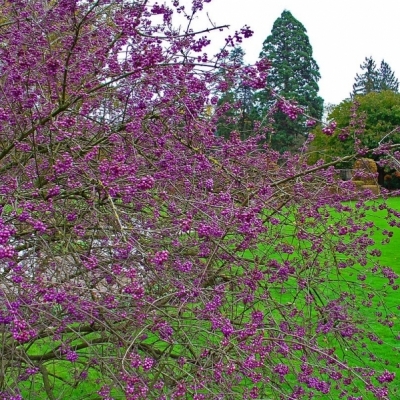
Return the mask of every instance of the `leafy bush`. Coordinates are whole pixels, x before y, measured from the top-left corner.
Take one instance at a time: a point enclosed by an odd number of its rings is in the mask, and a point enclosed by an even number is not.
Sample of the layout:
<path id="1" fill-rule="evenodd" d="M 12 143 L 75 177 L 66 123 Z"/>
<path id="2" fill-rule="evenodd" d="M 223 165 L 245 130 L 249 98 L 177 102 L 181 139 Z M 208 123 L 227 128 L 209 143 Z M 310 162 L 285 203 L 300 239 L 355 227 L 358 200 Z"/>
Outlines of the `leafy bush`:
<path id="1" fill-rule="evenodd" d="M 213 89 L 224 90 L 215 62 L 202 53 L 209 39 L 190 30 L 191 22 L 209 1 L 193 0 L 189 14 L 175 0 L 171 6 L 134 1 L 17 0 L 2 3 L 0 33 L 1 78 L 0 117 L 0 317 L 1 359 L 0 390 L 2 399 L 113 398 L 140 399 L 201 399 L 346 397 L 350 399 L 372 394 L 379 399 L 389 398 L 397 386 L 392 365 L 369 364 L 375 343 L 386 343 L 364 318 L 365 310 L 376 309 L 376 322 L 398 333 L 384 300 L 387 292 L 398 288 L 397 276 L 390 266 L 379 262 L 380 252 L 374 243 L 375 224 L 365 219 L 371 194 L 360 199 L 354 207 L 345 201 L 354 198 L 354 184 L 337 180 L 333 162 L 307 166 L 306 145 L 300 155 L 279 154 L 261 145 L 257 130 L 244 142 L 233 131 L 227 140 L 214 136 L 216 125 L 224 111 L 217 108 L 212 116 L 204 111 L 209 103 L 217 104 Z M 246 79 L 245 83 L 254 90 L 264 86 L 269 63 L 261 63 L 232 73 L 232 79 Z M 381 203 L 391 226 L 399 227 L 399 212 Z M 226 42 L 240 41 L 253 33 L 246 26 Z M 188 17 L 187 29 L 174 28 L 176 14 Z M 359 156 L 355 150 L 346 160 Z M 384 241 L 394 232 L 385 231 Z M 334 182 L 339 190 L 330 190 Z"/>

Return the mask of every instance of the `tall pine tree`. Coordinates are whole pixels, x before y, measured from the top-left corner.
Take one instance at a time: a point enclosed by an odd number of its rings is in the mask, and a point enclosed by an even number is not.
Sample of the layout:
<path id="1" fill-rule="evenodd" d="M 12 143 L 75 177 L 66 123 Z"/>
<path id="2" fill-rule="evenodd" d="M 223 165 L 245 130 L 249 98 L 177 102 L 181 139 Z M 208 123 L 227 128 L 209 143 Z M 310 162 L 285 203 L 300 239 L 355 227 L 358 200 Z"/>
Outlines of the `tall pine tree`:
<path id="1" fill-rule="evenodd" d="M 313 51 L 305 27 L 286 9 L 274 23 L 271 33 L 264 42 L 260 58 L 267 58 L 271 63 L 272 67 L 269 74 L 267 88 L 260 93 L 258 97 L 259 112 L 263 117 L 274 102 L 273 91 L 284 98 L 295 100 L 299 106 L 303 107 L 308 115 L 318 119 L 322 118 L 323 108 L 323 99 L 318 96 L 319 87 L 318 82 L 320 78 L 319 68 L 313 57 Z M 304 138 L 307 131 L 305 124 L 305 117 L 301 116 L 294 121 L 290 119 L 280 111 L 275 116 L 275 121 L 272 126 L 273 132 L 268 138 L 273 148 L 280 151 L 293 150 Z"/>
<path id="2" fill-rule="evenodd" d="M 398 92 L 399 83 L 397 78 L 395 76 L 389 65 L 383 60 L 382 60 L 380 68 L 378 72 L 378 82 L 379 90 L 382 91 L 387 90 L 391 90 L 395 92 Z"/>
<path id="3" fill-rule="evenodd" d="M 372 57 L 366 57 L 364 61 L 360 66 L 360 67 L 363 72 L 360 74 L 356 74 L 355 81 L 351 95 L 352 98 L 356 95 L 364 95 L 373 92 L 378 92 L 386 90 L 398 91 L 399 82 L 392 71 L 389 65 L 383 60 L 382 61 L 379 69 L 376 69 L 376 64 Z"/>
<path id="4" fill-rule="evenodd" d="M 364 62 L 359 66 L 363 72 L 360 74 L 356 73 L 355 82 L 353 85 L 353 90 L 351 96 L 367 94 L 371 92 L 378 91 L 378 73 L 376 69 L 376 64 L 372 57 L 365 57 Z"/>
<path id="5" fill-rule="evenodd" d="M 232 68 L 242 67 L 244 64 L 244 59 L 245 53 L 240 46 L 234 48 L 230 53 L 225 64 L 225 68 L 222 72 L 226 78 L 229 87 L 228 91 L 224 93 L 219 102 L 220 107 L 229 103 L 229 108 L 219 120 L 217 134 L 221 136 L 228 137 L 232 131 L 238 131 L 242 139 L 246 138 L 252 130 L 254 118 L 253 113 L 253 99 L 254 95 L 253 90 L 240 79 L 235 81 L 230 80 L 228 71 Z"/>

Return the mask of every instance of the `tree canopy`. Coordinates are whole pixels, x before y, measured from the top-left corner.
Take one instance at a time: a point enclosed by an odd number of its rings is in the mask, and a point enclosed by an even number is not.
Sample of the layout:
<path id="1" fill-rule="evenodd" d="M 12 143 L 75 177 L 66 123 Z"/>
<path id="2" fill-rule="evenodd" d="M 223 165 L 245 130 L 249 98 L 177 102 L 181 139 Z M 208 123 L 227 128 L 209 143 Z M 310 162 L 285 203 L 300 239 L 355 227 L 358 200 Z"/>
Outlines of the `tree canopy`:
<path id="1" fill-rule="evenodd" d="M 260 114 L 264 115 L 271 106 L 276 98 L 271 94 L 274 93 L 296 102 L 298 106 L 302 107 L 308 115 L 317 119 L 322 118 L 323 106 L 323 100 L 318 95 L 318 82 L 320 78 L 319 68 L 313 57 L 313 51 L 305 28 L 301 22 L 294 18 L 290 11 L 285 10 L 274 23 L 271 33 L 264 42 L 260 57 L 270 60 L 271 66 L 268 79 L 267 87 L 259 96 Z M 307 130 L 304 118 L 300 117 L 294 121 L 289 118 L 279 110 L 274 117 L 273 132 L 269 138 L 274 149 L 281 151 L 289 149 L 293 146 L 297 139 L 303 139 Z"/>
<path id="2" fill-rule="evenodd" d="M 383 60 L 382 60 L 380 68 L 378 72 L 378 84 L 379 90 L 383 91 L 384 90 L 391 90 L 397 92 L 398 92 L 399 83 L 397 78 L 395 76 L 389 65 Z"/>
<path id="3" fill-rule="evenodd" d="M 387 90 L 391 90 L 397 93 L 399 84 L 397 79 L 394 74 L 389 65 L 383 60 L 382 61 L 379 69 L 376 69 L 376 64 L 372 57 L 366 57 L 364 63 L 360 65 L 361 70 L 365 72 L 360 74 L 356 74 L 355 81 L 353 85 L 353 91 L 351 96 L 366 94 L 373 92 L 377 92 Z"/>
<path id="4" fill-rule="evenodd" d="M 221 70 L 221 74 L 225 80 L 226 84 L 229 89 L 222 92 L 218 104 L 220 108 L 224 107 L 225 110 L 218 122 L 217 134 L 229 138 L 230 134 L 235 131 L 240 133 L 242 139 L 246 138 L 253 130 L 254 119 L 256 118 L 254 104 L 254 91 L 246 81 L 246 77 L 242 77 L 232 76 L 232 70 L 244 68 L 244 50 L 239 46 L 231 50 Z"/>
<path id="5" fill-rule="evenodd" d="M 312 159 L 315 160 L 322 158 L 326 160 L 331 160 L 336 157 L 346 156 L 353 152 L 356 140 L 360 148 L 364 148 L 372 158 L 378 160 L 383 156 L 379 153 L 375 154 L 373 150 L 379 147 L 380 142 L 398 144 L 400 143 L 400 134 L 397 129 L 400 125 L 400 94 L 387 89 L 387 91 L 371 92 L 365 95 L 360 95 L 355 97 L 355 104 L 352 100 L 348 99 L 336 106 L 328 115 L 328 119 L 335 121 L 337 127 L 331 136 L 323 133 L 320 127 L 315 129 L 316 138 L 313 143 L 313 148 L 318 151 L 313 155 Z M 385 137 L 389 132 L 392 132 L 389 136 Z"/>

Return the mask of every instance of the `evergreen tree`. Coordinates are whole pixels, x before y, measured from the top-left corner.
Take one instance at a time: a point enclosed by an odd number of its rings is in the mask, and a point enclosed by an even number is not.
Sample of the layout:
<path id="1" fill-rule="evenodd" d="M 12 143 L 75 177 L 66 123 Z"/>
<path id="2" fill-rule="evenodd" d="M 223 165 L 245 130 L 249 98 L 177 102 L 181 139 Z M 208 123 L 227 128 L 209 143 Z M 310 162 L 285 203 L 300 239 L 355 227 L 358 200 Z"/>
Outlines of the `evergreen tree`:
<path id="1" fill-rule="evenodd" d="M 234 48 L 229 55 L 226 62 L 225 67 L 222 72 L 229 86 L 229 90 L 222 96 L 219 102 L 219 107 L 229 103 L 229 108 L 219 120 L 218 129 L 217 133 L 221 136 L 229 137 L 232 131 L 239 131 L 242 139 L 246 138 L 252 129 L 254 117 L 253 115 L 253 99 L 254 95 L 253 90 L 240 79 L 232 80 L 229 72 L 236 68 L 243 67 L 245 53 L 240 46 Z"/>
<path id="2" fill-rule="evenodd" d="M 360 74 L 356 74 L 355 82 L 353 85 L 353 90 L 350 97 L 357 95 L 364 95 L 373 92 L 378 92 L 386 90 L 391 90 L 397 93 L 399 83 L 389 65 L 383 60 L 382 61 L 379 70 L 376 69 L 376 64 L 372 57 L 366 57 L 364 63 L 359 66 L 364 72 Z"/>
<path id="3" fill-rule="evenodd" d="M 244 63 L 244 59 L 245 53 L 242 47 L 241 46 L 237 46 L 231 51 L 228 57 L 228 63 L 233 66 L 242 66 Z"/>
<path id="4" fill-rule="evenodd" d="M 362 94 L 367 94 L 371 92 L 378 91 L 379 88 L 378 83 L 378 72 L 376 69 L 376 64 L 372 57 L 365 57 L 365 61 L 360 65 L 361 70 L 365 72 L 360 74 L 356 74 L 355 81 L 353 85 L 353 92 L 351 93 L 351 97 Z"/>
<path id="5" fill-rule="evenodd" d="M 271 33 L 264 42 L 260 58 L 267 58 L 271 63 L 271 70 L 269 74 L 267 88 L 259 94 L 259 113 L 264 117 L 275 101 L 272 92 L 288 99 L 295 100 L 300 107 L 304 108 L 307 114 L 318 119 L 322 118 L 323 108 L 323 99 L 318 96 L 318 82 L 320 75 L 318 66 L 313 57 L 313 51 L 305 27 L 286 9 L 274 23 Z M 305 125 L 305 117 L 301 116 L 294 120 L 290 120 L 283 112 L 278 112 L 275 117 L 275 121 L 272 127 L 273 131 L 269 139 L 272 147 L 280 151 L 291 150 L 297 141 L 303 140 L 307 129 Z"/>
<path id="6" fill-rule="evenodd" d="M 398 92 L 398 88 L 399 84 L 398 79 L 394 76 L 394 72 L 393 72 L 388 64 L 383 60 L 382 60 L 380 68 L 378 72 L 378 80 L 379 90 L 382 91 L 387 90 L 391 90 L 395 92 Z"/>

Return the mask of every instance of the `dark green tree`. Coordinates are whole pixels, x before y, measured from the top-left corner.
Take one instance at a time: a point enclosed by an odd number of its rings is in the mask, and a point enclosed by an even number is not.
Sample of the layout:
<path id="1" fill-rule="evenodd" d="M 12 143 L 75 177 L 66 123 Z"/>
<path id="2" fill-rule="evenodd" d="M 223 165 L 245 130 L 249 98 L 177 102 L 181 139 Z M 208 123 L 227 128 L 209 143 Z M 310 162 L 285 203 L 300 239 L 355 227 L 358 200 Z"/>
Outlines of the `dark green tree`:
<path id="1" fill-rule="evenodd" d="M 244 63 L 244 59 L 245 53 L 242 47 L 240 46 L 236 46 L 229 54 L 228 59 L 228 63 L 231 65 L 242 66 Z"/>
<path id="2" fill-rule="evenodd" d="M 234 48 L 230 53 L 223 68 L 222 67 L 221 73 L 224 77 L 228 86 L 228 90 L 222 95 L 218 104 L 219 107 L 224 107 L 225 111 L 219 120 L 217 134 L 228 138 L 232 131 L 238 131 L 242 139 L 246 138 L 252 130 L 253 122 L 255 118 L 253 105 L 254 95 L 253 90 L 240 79 L 232 79 L 230 72 L 243 66 L 245 53 L 240 46 Z"/>
<path id="3" fill-rule="evenodd" d="M 373 92 L 378 92 L 386 90 L 391 90 L 397 93 L 398 89 L 399 83 L 389 65 L 383 60 L 382 61 L 379 69 L 376 68 L 376 64 L 372 57 L 366 57 L 363 63 L 360 67 L 363 72 L 360 74 L 356 74 L 355 81 L 351 95 L 352 98 L 356 95 L 364 95 Z"/>
<path id="4" fill-rule="evenodd" d="M 380 68 L 378 71 L 378 83 L 379 89 L 380 91 L 387 90 L 391 90 L 395 92 L 398 92 L 399 83 L 397 78 L 395 76 L 389 65 L 383 60 L 382 60 Z"/>
<path id="5" fill-rule="evenodd" d="M 368 94 L 369 93 L 379 91 L 378 78 L 379 75 L 376 69 L 376 64 L 372 57 L 365 57 L 364 62 L 359 66 L 363 72 L 360 74 L 356 73 L 355 82 L 353 85 L 353 90 L 351 96 Z"/>
<path id="6" fill-rule="evenodd" d="M 306 114 L 318 119 L 322 118 L 323 108 L 323 99 L 318 96 L 318 82 L 320 78 L 319 68 L 313 57 L 313 51 L 305 27 L 286 9 L 274 23 L 271 33 L 264 42 L 260 58 L 267 58 L 271 63 L 271 68 L 266 89 L 260 92 L 258 96 L 258 105 L 260 117 L 264 118 L 276 99 L 274 92 L 279 96 L 296 101 L 298 105 L 303 108 Z M 307 131 L 304 115 L 292 120 L 282 112 L 278 112 L 275 117 L 275 121 L 272 125 L 272 130 L 269 140 L 273 148 L 280 151 L 293 150 L 299 143 L 303 141 Z"/>

